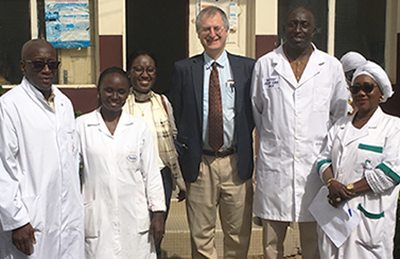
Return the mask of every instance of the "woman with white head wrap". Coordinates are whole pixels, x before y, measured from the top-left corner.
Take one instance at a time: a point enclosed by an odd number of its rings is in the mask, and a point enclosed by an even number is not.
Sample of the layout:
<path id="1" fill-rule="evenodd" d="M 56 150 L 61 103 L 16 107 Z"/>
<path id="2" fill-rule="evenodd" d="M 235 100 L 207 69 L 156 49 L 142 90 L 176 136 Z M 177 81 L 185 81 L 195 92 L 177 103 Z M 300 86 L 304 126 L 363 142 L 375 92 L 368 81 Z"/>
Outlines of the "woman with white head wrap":
<path id="1" fill-rule="evenodd" d="M 400 178 L 400 119 L 384 113 L 379 106 L 379 102 L 384 102 L 394 94 L 389 78 L 381 67 L 372 62 L 368 62 L 356 70 L 350 89 L 355 104 L 358 110 L 354 115 L 340 119 L 329 131 L 327 142 L 317 160 L 317 170 L 322 180 L 327 186 L 329 192 L 327 200 L 334 208 L 341 209 L 345 203 L 350 208 L 348 218 L 358 213 L 361 217 L 361 221 L 342 244 L 337 247 L 322 229 L 318 227 L 320 253 L 322 258 L 393 258 L 393 239 L 395 231 L 396 211 Z"/>
<path id="2" fill-rule="evenodd" d="M 357 52 L 350 51 L 343 55 L 340 61 L 342 64 L 344 72 L 355 70 L 365 64 L 367 61 L 364 56 Z"/>
<path id="3" fill-rule="evenodd" d="M 347 84 L 348 84 L 349 87 L 353 78 L 353 75 L 356 69 L 364 65 L 367 61 L 362 55 L 356 52 L 351 51 L 344 54 L 340 60 L 342 64 Z M 352 100 L 350 92 L 349 93 L 349 109 L 348 114 L 351 115 L 355 112 L 356 112 L 356 108 L 354 104 L 353 105 Z"/>

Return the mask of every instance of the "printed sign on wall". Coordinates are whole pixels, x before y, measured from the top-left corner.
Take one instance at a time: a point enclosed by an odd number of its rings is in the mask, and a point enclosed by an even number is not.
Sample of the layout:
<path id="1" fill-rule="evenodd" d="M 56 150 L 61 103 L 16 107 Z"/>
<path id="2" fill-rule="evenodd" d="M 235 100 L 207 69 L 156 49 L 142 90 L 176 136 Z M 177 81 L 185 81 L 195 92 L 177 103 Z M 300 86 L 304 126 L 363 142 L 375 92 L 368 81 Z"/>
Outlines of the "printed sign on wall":
<path id="1" fill-rule="evenodd" d="M 89 7 L 88 0 L 45 0 L 46 39 L 56 48 L 81 48 L 90 46 L 90 30 Z"/>

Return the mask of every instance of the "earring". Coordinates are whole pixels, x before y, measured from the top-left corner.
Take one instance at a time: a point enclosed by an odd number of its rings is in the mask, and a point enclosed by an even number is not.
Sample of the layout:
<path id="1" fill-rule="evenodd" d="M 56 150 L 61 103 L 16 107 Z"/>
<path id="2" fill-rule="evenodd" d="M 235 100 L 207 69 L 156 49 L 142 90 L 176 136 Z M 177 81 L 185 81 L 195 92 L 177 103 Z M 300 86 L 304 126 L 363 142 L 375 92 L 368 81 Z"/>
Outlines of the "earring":
<path id="1" fill-rule="evenodd" d="M 384 97 L 385 96 L 380 96 L 379 101 L 383 101 Z"/>

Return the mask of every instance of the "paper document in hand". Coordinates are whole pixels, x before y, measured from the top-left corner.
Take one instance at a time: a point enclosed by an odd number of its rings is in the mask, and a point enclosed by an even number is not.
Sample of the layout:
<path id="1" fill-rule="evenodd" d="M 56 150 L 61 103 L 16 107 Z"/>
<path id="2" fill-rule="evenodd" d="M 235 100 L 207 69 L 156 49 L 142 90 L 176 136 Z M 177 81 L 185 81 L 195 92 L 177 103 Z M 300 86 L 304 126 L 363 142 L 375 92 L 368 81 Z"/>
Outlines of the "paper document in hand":
<path id="1" fill-rule="evenodd" d="M 312 214 L 318 224 L 334 244 L 338 248 L 343 244 L 350 235 L 353 230 L 358 226 L 362 219 L 359 213 L 349 208 L 347 203 L 340 204 L 337 208 L 332 207 L 327 200 L 327 197 L 329 192 L 326 186 L 321 187 L 321 188 L 311 204 L 309 208 L 310 213 Z"/>

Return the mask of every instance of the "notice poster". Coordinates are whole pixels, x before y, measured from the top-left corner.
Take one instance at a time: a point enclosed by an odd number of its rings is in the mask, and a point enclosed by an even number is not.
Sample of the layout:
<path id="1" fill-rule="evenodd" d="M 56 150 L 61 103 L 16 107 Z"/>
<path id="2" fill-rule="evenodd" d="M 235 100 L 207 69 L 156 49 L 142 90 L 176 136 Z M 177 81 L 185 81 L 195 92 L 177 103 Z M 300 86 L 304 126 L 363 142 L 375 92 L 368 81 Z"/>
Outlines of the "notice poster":
<path id="1" fill-rule="evenodd" d="M 46 38 L 55 48 L 81 48 L 90 46 L 90 30 L 89 7 L 88 0 L 46 0 L 45 3 Z"/>

